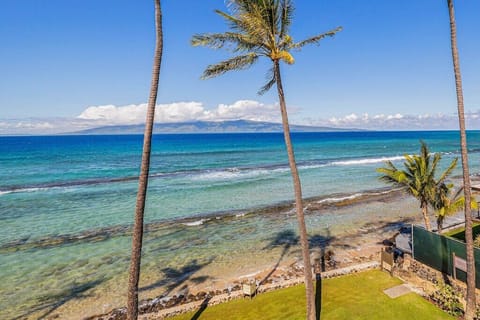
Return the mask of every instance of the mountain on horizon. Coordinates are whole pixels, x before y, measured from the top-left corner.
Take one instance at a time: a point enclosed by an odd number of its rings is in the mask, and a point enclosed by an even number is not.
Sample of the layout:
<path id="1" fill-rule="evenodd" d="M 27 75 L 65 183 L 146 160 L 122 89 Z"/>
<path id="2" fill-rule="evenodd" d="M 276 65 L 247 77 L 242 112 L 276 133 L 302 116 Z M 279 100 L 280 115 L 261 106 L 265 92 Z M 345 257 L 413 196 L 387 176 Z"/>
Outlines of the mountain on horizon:
<path id="1" fill-rule="evenodd" d="M 154 123 L 153 133 L 238 133 L 261 132 L 282 132 L 283 128 L 281 123 L 275 123 L 244 120 L 232 120 L 228 121 L 200 121 L 169 123 Z M 126 125 L 104 126 L 73 132 L 71 134 L 144 134 L 144 123 L 137 125 Z M 291 132 L 322 132 L 355 131 L 365 131 L 358 129 L 343 129 L 327 127 L 310 126 L 302 125 L 290 125 Z"/>

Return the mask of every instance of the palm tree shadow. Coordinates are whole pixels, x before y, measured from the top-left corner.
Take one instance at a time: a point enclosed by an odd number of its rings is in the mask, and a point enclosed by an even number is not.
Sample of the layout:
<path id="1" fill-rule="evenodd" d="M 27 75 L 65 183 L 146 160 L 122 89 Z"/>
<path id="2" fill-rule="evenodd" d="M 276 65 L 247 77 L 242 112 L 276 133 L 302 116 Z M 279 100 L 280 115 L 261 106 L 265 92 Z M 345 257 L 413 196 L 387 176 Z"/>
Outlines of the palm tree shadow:
<path id="1" fill-rule="evenodd" d="M 15 320 L 24 319 L 37 312 L 44 310 L 44 313 L 37 318 L 42 320 L 51 314 L 60 307 L 66 303 L 72 300 L 76 299 L 80 299 L 93 296 L 90 294 L 86 294 L 87 291 L 97 286 L 106 280 L 105 278 L 99 279 L 79 284 L 74 284 L 69 288 L 59 293 L 45 296 L 40 299 L 38 304 L 27 312 L 12 319 Z"/>
<path id="2" fill-rule="evenodd" d="M 326 271 L 326 266 L 328 263 L 330 267 L 335 267 L 335 261 L 333 257 L 333 253 L 326 250 L 336 238 L 332 236 L 329 229 L 327 229 L 327 234 L 326 236 L 318 234 L 314 235 L 309 238 L 309 245 L 312 250 L 312 263 L 314 271 L 316 281 L 315 290 L 315 301 L 316 319 L 319 320 L 321 315 L 322 303 L 322 283 L 321 272 Z"/>
<path id="3" fill-rule="evenodd" d="M 315 304 L 316 316 L 316 320 L 320 320 L 322 304 L 322 282 L 321 275 L 317 273 L 316 275 L 315 294 Z"/>
<path id="4" fill-rule="evenodd" d="M 162 295 L 169 295 L 173 290 L 189 280 L 197 284 L 202 283 L 206 281 L 211 277 L 205 276 L 192 277 L 196 272 L 208 265 L 215 259 L 211 257 L 207 262 L 203 263 L 198 263 L 197 259 L 192 260 L 188 264 L 177 269 L 169 267 L 159 270 L 164 274 L 164 278 L 149 285 L 144 287 L 140 288 L 140 291 L 145 291 L 161 287 L 165 287 L 165 291 Z M 185 284 L 181 289 L 186 289 L 189 287 Z"/>
<path id="5" fill-rule="evenodd" d="M 211 299 L 211 298 L 209 295 L 202 303 L 200 306 L 199 310 L 192 316 L 191 320 L 198 320 L 203 312 L 205 311 L 208 306 L 208 304 Z"/>
<path id="6" fill-rule="evenodd" d="M 332 236 L 330 231 L 328 228 L 326 236 L 318 234 L 314 235 L 309 238 L 309 246 L 312 252 L 312 257 L 314 261 L 312 263 L 314 267 L 315 271 L 315 274 L 326 271 L 327 262 L 331 267 L 335 267 L 335 261 L 333 258 L 333 252 L 327 250 L 327 249 L 337 237 Z"/>
<path id="7" fill-rule="evenodd" d="M 299 238 L 293 230 L 289 229 L 288 230 L 284 230 L 278 233 L 274 236 L 270 238 L 270 242 L 262 250 L 271 250 L 278 247 L 282 247 L 282 251 L 276 263 L 270 272 L 260 281 L 259 285 L 264 284 L 272 275 L 276 271 L 282 260 L 291 248 L 299 243 Z"/>

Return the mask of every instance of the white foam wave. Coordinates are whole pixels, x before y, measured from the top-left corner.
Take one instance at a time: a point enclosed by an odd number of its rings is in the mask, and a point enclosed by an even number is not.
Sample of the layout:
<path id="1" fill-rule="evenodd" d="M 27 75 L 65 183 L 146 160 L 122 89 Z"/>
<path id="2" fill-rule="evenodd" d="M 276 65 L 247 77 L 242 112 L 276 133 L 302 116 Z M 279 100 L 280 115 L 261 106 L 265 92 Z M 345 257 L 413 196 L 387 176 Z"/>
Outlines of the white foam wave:
<path id="1" fill-rule="evenodd" d="M 318 201 L 316 202 L 320 204 L 325 203 L 333 203 L 340 202 L 342 201 L 355 199 L 360 197 L 364 195 L 363 193 L 357 193 L 347 196 L 326 198 Z"/>
<path id="2" fill-rule="evenodd" d="M 318 204 L 327 203 L 334 203 L 341 202 L 347 200 L 351 200 L 366 196 L 384 195 L 398 190 L 400 189 L 393 189 L 389 190 L 376 192 L 361 193 L 357 193 L 349 195 L 336 197 L 331 197 L 327 198 L 317 201 Z"/>
<path id="3" fill-rule="evenodd" d="M 393 156 L 395 157 L 390 157 L 372 158 L 356 159 L 352 160 L 338 161 L 331 162 L 330 165 L 344 166 L 355 165 L 370 164 L 381 163 L 387 161 L 392 161 L 401 160 L 405 158 L 402 156 Z"/>
<path id="4" fill-rule="evenodd" d="M 266 169 L 259 169 L 241 170 L 235 168 L 219 171 L 212 171 L 200 174 L 192 177 L 192 180 L 197 181 L 223 181 L 241 179 L 246 179 L 273 174 L 281 172 L 286 172 L 290 169 L 286 168 Z"/>
<path id="5" fill-rule="evenodd" d="M 182 223 L 182 225 L 189 226 L 198 226 L 202 225 L 207 221 L 209 220 L 207 219 L 201 219 L 199 220 L 190 222 L 186 222 Z"/>
<path id="6" fill-rule="evenodd" d="M 14 189 L 10 190 L 0 191 L 0 196 L 3 195 L 7 194 L 16 193 L 32 192 L 43 191 L 48 190 L 53 188 L 50 187 L 34 187 L 30 188 L 24 188 Z"/>
<path id="7" fill-rule="evenodd" d="M 191 178 L 194 181 L 223 181 L 254 178 L 262 176 L 277 174 L 281 174 L 289 171 L 289 169 L 286 165 L 285 167 L 266 168 L 248 169 L 231 168 L 218 171 L 214 170 L 192 175 Z M 367 158 L 334 161 L 325 163 L 299 165 L 299 169 L 306 170 L 317 169 L 330 166 L 343 166 L 364 165 L 380 163 L 387 161 L 395 161 L 404 159 L 404 156 L 395 156 L 391 157 Z"/>
<path id="8" fill-rule="evenodd" d="M 303 165 L 299 166 L 299 169 L 316 169 L 324 167 L 331 165 L 332 164 L 313 164 L 309 165 Z"/>

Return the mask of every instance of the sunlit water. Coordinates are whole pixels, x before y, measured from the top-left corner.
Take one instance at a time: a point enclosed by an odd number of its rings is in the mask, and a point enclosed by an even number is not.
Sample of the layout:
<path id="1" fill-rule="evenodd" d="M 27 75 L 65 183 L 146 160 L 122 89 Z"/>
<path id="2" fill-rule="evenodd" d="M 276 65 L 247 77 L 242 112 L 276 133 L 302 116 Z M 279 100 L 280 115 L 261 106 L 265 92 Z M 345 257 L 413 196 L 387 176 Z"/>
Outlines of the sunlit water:
<path id="1" fill-rule="evenodd" d="M 31 315 L 53 315 L 57 309 L 96 294 L 106 298 L 94 313 L 100 313 L 123 304 L 131 241 L 129 232 L 133 217 L 142 142 L 142 136 L 57 136 L 53 137 L 0 137 L 0 306 L 0 319 L 13 319 Z M 293 197 L 291 179 L 281 134 L 266 134 L 155 135 L 153 142 L 151 172 L 145 217 L 147 228 L 142 265 L 142 295 L 165 293 L 187 275 L 194 284 L 220 279 L 223 272 L 249 273 L 270 260 L 278 258 L 278 252 L 267 247 L 277 235 L 286 230 L 296 230 L 296 219 L 289 205 Z M 404 154 L 419 153 L 419 138 L 427 142 L 432 152 L 441 152 L 444 166 L 460 153 L 457 132 L 358 132 L 354 133 L 299 133 L 292 135 L 305 198 L 313 198 L 310 203 L 326 205 L 320 210 L 307 211 L 307 222 L 311 236 L 333 237 L 347 234 L 369 223 L 381 223 L 387 216 L 399 218 L 411 216 L 418 204 L 408 198 L 393 206 L 381 201 L 343 207 L 327 206 L 341 200 L 359 201 L 372 195 L 384 192 L 385 185 L 379 181 L 375 170 L 387 159 L 400 166 Z M 479 170 L 480 132 L 473 132 L 469 134 L 470 163 L 473 175 Z M 454 175 L 461 174 L 458 167 Z"/>

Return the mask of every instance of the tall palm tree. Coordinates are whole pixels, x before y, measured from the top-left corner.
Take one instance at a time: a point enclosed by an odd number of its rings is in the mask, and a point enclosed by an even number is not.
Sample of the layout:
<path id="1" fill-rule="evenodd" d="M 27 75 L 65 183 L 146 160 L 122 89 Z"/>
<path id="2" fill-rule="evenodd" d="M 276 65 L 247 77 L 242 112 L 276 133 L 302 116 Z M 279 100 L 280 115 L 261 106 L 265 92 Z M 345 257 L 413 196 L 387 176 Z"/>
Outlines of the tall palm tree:
<path id="1" fill-rule="evenodd" d="M 476 309 L 475 284 L 475 267 L 474 254 L 472 224 L 471 205 L 467 205 L 471 203 L 471 186 L 469 172 L 466 133 L 463 96 L 462 83 L 456 35 L 456 26 L 453 0 L 447 0 L 449 13 L 452 57 L 454 70 L 456 90 L 460 133 L 460 138 L 461 152 L 463 175 L 465 204 L 464 208 L 465 218 L 466 261 L 467 267 L 467 291 L 465 319 L 473 319 Z"/>
<path id="2" fill-rule="evenodd" d="M 132 251 L 129 275 L 127 307 L 127 320 L 133 320 L 137 319 L 138 313 L 138 288 L 140 273 L 141 256 L 143 235 L 143 228 L 144 212 L 150 165 L 151 142 L 158 88 L 160 70 L 163 47 L 162 15 L 160 0 L 154 0 L 155 6 L 155 24 L 156 40 L 152 76 L 150 93 L 148 102 L 141 166 L 136 204 L 135 217 L 132 235 Z"/>
<path id="3" fill-rule="evenodd" d="M 383 175 L 379 178 L 386 182 L 402 188 L 407 192 L 419 200 L 426 229 L 430 231 L 431 229 L 428 213 L 428 206 L 433 201 L 437 187 L 443 183 L 449 174 L 450 175 L 457 163 L 457 158 L 452 161 L 447 169 L 442 173 L 438 179 L 435 178 L 436 170 L 441 158 L 439 153 L 434 154 L 432 158 L 427 146 L 422 140 L 421 143 L 420 155 L 405 155 L 405 163 L 404 161 L 405 170 L 398 170 L 390 160 L 385 163 L 385 167 L 376 170 Z"/>
<path id="4" fill-rule="evenodd" d="M 301 186 L 290 135 L 290 131 L 284 91 L 281 78 L 280 61 L 293 65 L 294 59 L 290 52 L 293 49 L 300 49 L 308 44 L 314 44 L 326 37 L 335 35 L 341 28 L 339 27 L 335 29 L 299 42 L 294 42 L 289 33 L 289 28 L 292 22 L 294 8 L 290 0 L 231 0 L 229 4 L 230 14 L 216 9 L 216 13 L 225 19 L 230 28 L 229 32 L 221 33 L 195 34 L 192 39 L 192 46 L 206 46 L 217 50 L 226 46 L 233 48 L 233 52 L 240 54 L 221 62 L 208 66 L 204 72 L 202 78 L 211 78 L 233 70 L 245 69 L 257 62 L 260 57 L 267 57 L 272 63 L 272 67 L 269 72 L 267 83 L 260 89 L 259 94 L 263 94 L 276 84 L 282 119 L 284 137 L 293 183 L 297 218 L 298 222 L 304 269 L 307 303 L 307 319 L 311 320 L 315 319 L 314 300 L 311 265 L 309 255 L 308 239 L 303 210 Z"/>

